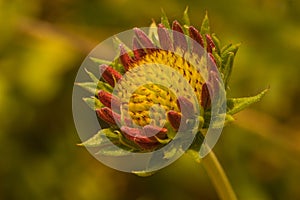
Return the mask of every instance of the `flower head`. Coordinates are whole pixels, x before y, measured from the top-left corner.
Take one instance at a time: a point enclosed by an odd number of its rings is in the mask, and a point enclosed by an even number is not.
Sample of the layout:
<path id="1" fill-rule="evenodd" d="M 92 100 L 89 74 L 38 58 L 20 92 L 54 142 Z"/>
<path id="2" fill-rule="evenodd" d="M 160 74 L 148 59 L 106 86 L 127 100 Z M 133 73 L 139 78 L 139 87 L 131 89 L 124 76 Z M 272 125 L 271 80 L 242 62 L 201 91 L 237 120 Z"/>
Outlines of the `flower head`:
<path id="1" fill-rule="evenodd" d="M 231 73 L 234 58 L 240 45 L 227 45 L 221 48 L 220 43 L 215 34 L 211 34 L 207 15 L 203 21 L 200 30 L 189 24 L 187 13 L 185 11 L 183 26 L 176 19 L 170 27 L 167 17 L 163 15 L 161 23 L 157 25 L 153 23 L 148 34 L 140 28 L 133 28 L 132 49 L 128 47 L 118 39 L 115 40 L 118 47 L 119 54 L 113 62 L 108 62 L 95 58 L 91 59 L 99 64 L 100 79 L 96 78 L 93 74 L 87 71 L 94 82 L 90 83 L 79 83 L 79 85 L 94 93 L 94 96 L 84 99 L 95 111 L 101 123 L 103 122 L 109 127 L 104 129 L 82 144 L 88 147 L 104 147 L 102 136 L 106 136 L 115 145 L 125 150 L 133 152 L 150 152 L 161 148 L 173 140 L 178 132 L 183 133 L 187 137 L 194 138 L 189 146 L 192 151 L 199 151 L 204 135 L 212 120 L 212 114 L 215 106 L 216 114 L 222 116 L 226 123 L 232 120 L 231 115 L 256 102 L 264 95 L 265 91 L 254 97 L 231 99 L 226 99 L 226 91 Z"/>

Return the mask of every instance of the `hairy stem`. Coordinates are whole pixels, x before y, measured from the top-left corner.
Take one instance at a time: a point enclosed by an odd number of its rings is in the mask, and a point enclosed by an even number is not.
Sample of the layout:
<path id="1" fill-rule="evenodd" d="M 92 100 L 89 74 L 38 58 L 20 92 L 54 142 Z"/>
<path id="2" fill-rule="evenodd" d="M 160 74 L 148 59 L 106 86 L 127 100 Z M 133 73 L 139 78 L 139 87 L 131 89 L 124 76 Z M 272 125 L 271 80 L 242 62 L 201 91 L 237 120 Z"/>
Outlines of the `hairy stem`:
<path id="1" fill-rule="evenodd" d="M 237 198 L 227 177 L 215 154 L 214 154 L 211 150 L 209 154 L 208 154 L 203 158 L 202 159 L 202 163 L 208 174 L 221 200 L 237 200 Z"/>

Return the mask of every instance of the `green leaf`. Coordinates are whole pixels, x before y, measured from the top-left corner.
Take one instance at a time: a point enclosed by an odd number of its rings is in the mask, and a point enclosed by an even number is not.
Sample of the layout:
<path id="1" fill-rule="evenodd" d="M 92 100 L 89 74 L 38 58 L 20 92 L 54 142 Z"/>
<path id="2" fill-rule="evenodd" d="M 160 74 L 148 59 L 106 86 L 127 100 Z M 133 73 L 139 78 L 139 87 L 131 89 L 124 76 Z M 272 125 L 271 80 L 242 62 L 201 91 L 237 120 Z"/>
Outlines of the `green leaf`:
<path id="1" fill-rule="evenodd" d="M 188 6 L 187 6 L 183 14 L 183 21 L 184 25 L 189 26 L 190 26 L 190 20 L 188 14 Z"/>
<path id="2" fill-rule="evenodd" d="M 170 27 L 170 24 L 167 16 L 163 9 L 162 10 L 161 24 L 166 28 L 168 29 L 172 29 Z"/>
<path id="3" fill-rule="evenodd" d="M 269 89 L 265 89 L 265 90 L 255 96 L 250 97 L 238 98 L 231 98 L 227 100 L 227 114 L 232 115 L 250 106 L 250 105 L 259 101 L 263 98 Z"/>
<path id="4" fill-rule="evenodd" d="M 111 138 L 118 139 L 118 134 L 114 133 L 114 131 L 112 129 L 108 128 L 106 129 L 102 129 L 97 133 L 89 139 L 84 142 L 80 144 L 78 144 L 78 146 L 93 147 L 98 147 L 105 144 L 110 143 L 108 138 Z"/>
<path id="5" fill-rule="evenodd" d="M 93 110 L 99 109 L 103 107 L 103 105 L 96 97 L 92 96 L 92 97 L 83 98 L 83 99 L 88 106 Z"/>

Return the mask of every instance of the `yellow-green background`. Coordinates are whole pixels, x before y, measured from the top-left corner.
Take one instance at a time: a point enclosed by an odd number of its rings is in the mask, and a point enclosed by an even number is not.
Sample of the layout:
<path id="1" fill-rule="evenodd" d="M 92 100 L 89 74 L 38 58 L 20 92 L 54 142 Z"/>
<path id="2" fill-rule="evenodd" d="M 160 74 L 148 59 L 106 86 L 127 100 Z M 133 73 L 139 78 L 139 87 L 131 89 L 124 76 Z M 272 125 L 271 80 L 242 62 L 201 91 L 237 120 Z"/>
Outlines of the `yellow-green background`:
<path id="1" fill-rule="evenodd" d="M 181 19 L 181 13 L 189 4 L 191 21 L 198 28 L 206 10 L 209 12 L 212 30 L 217 33 L 223 43 L 243 42 L 237 56 L 229 96 L 245 96 L 254 94 L 267 87 L 272 87 L 264 100 L 236 116 L 236 122 L 225 130 L 214 149 L 224 167 L 238 195 L 242 200 L 279 199 L 300 199 L 300 105 L 300 0 L 235 0 L 169 1 L 93 0 L 89 1 L 79 0 L 0 0 L 0 199 L 98 199 L 102 200 L 129 199 L 147 200 L 158 199 L 186 200 L 191 199 L 218 199 L 214 189 L 203 168 L 186 156 L 149 178 L 143 178 L 113 170 L 101 164 L 83 148 L 74 145 L 80 141 L 73 123 L 71 105 L 72 88 L 76 73 L 86 55 L 95 45 L 114 34 L 138 26 L 148 26 L 152 18 L 159 22 L 162 7 L 171 19 Z"/>

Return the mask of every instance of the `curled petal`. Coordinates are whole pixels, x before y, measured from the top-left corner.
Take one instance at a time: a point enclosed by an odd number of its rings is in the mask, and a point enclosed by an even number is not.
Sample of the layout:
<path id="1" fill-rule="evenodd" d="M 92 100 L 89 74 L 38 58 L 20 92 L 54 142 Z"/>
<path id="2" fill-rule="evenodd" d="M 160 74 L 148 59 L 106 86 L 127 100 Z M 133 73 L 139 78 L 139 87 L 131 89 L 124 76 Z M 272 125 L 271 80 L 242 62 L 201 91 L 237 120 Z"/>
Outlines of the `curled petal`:
<path id="1" fill-rule="evenodd" d="M 133 142 L 139 146 L 143 149 L 152 149 L 158 145 L 159 145 L 159 142 L 154 138 L 156 137 L 148 137 L 143 135 L 143 131 L 141 129 L 135 128 L 131 128 L 126 126 L 122 126 L 120 129 L 122 132 L 124 136 L 124 137 Z"/>
<path id="2" fill-rule="evenodd" d="M 121 104 L 118 98 L 112 95 L 112 94 L 102 90 L 100 90 L 98 94 L 98 98 L 103 105 L 110 108 L 119 108 Z"/>
<path id="3" fill-rule="evenodd" d="M 191 101 L 184 97 L 178 97 L 177 101 L 177 105 L 181 112 L 184 117 L 188 118 L 193 117 L 194 113 L 194 107 Z"/>
<path id="4" fill-rule="evenodd" d="M 191 26 L 189 28 L 189 33 L 190 37 L 198 43 L 203 47 L 204 47 L 203 39 L 201 35 L 197 29 L 195 27 Z"/>
<path id="5" fill-rule="evenodd" d="M 217 65 L 215 58 L 212 53 L 208 53 L 210 60 L 214 63 L 212 64 Z M 211 64 L 211 63 L 210 62 L 210 64 Z"/>
<path id="6" fill-rule="evenodd" d="M 181 114 L 175 111 L 172 110 L 168 112 L 167 115 L 168 120 L 173 128 L 176 130 L 178 130 L 180 126 L 181 120 Z"/>
<path id="7" fill-rule="evenodd" d="M 217 75 L 218 73 L 218 65 L 214 56 L 212 53 L 208 53 L 207 55 L 208 59 L 207 66 L 207 70 L 210 74 L 211 71 L 214 71 Z"/>
<path id="8" fill-rule="evenodd" d="M 121 123 L 121 115 L 118 114 L 114 112 L 109 108 L 108 107 L 104 107 L 100 109 L 98 109 L 96 110 L 97 116 L 106 122 L 111 125 L 116 125 Z M 124 118 L 124 123 L 129 126 L 133 125 L 132 124 L 132 120 L 128 119 L 129 118 Z"/>
<path id="9" fill-rule="evenodd" d="M 113 112 L 110 108 L 104 107 L 105 108 L 97 109 L 96 112 L 97 114 L 99 118 L 100 118 L 106 122 L 111 125 L 116 125 L 118 121 L 119 122 L 121 118 L 119 114 L 113 113 Z"/>
<path id="10" fill-rule="evenodd" d="M 101 75 L 106 82 L 113 87 L 115 86 L 115 83 L 119 81 L 122 77 L 122 75 L 111 67 L 107 65 L 103 64 L 99 66 L 100 72 Z"/>
<path id="11" fill-rule="evenodd" d="M 144 134 L 149 137 L 154 136 L 154 135 L 161 139 L 166 139 L 167 135 L 167 129 L 165 128 L 158 127 L 150 125 L 147 125 L 143 127 Z"/>
<path id="12" fill-rule="evenodd" d="M 211 106 L 211 102 L 210 93 L 211 92 L 208 92 L 212 90 L 208 88 L 212 86 L 208 85 L 210 84 L 204 83 L 202 87 L 201 94 L 201 106 L 205 109 L 209 108 Z"/>
<path id="13" fill-rule="evenodd" d="M 122 44 L 118 47 L 120 47 L 120 58 L 119 58 L 126 71 L 130 70 L 129 69 L 129 67 L 133 61 L 129 54 L 126 51 L 123 45 Z"/>
<path id="14" fill-rule="evenodd" d="M 142 30 L 138 28 L 135 28 L 133 29 L 137 38 L 145 48 L 150 49 L 154 49 L 155 47 L 151 40 L 148 37 Z"/>
<path id="15" fill-rule="evenodd" d="M 135 59 L 136 60 L 140 60 L 145 54 L 146 56 L 146 52 L 145 51 L 139 43 L 137 39 L 137 38 L 134 37 L 133 40 L 133 51 Z"/>
<path id="16" fill-rule="evenodd" d="M 213 95 L 211 95 L 213 99 L 215 99 L 219 97 L 217 96 L 220 90 L 220 85 L 221 85 L 220 81 L 221 82 L 217 73 L 218 72 L 212 71 L 210 71 L 209 77 L 209 81 L 212 88 L 211 87 L 212 94 Z"/>
<path id="17" fill-rule="evenodd" d="M 142 130 L 138 128 L 132 128 L 127 126 L 123 126 L 119 129 L 124 133 L 126 134 L 124 134 L 127 138 L 142 137 Z"/>
<path id="18" fill-rule="evenodd" d="M 215 45 L 210 35 L 208 34 L 206 34 L 205 37 L 206 37 L 207 47 L 207 51 L 208 53 L 212 53 L 212 51 L 215 47 Z"/>
<path id="19" fill-rule="evenodd" d="M 178 47 L 182 49 L 184 52 L 187 51 L 188 48 L 187 41 L 183 32 L 181 25 L 175 20 L 172 25 L 173 32 L 173 36 L 174 48 Z"/>
<path id="20" fill-rule="evenodd" d="M 162 48 L 165 50 L 173 50 L 172 42 L 169 34 L 167 29 L 165 29 L 165 27 L 161 24 L 159 24 L 158 27 L 158 35 L 161 47 Z"/>

